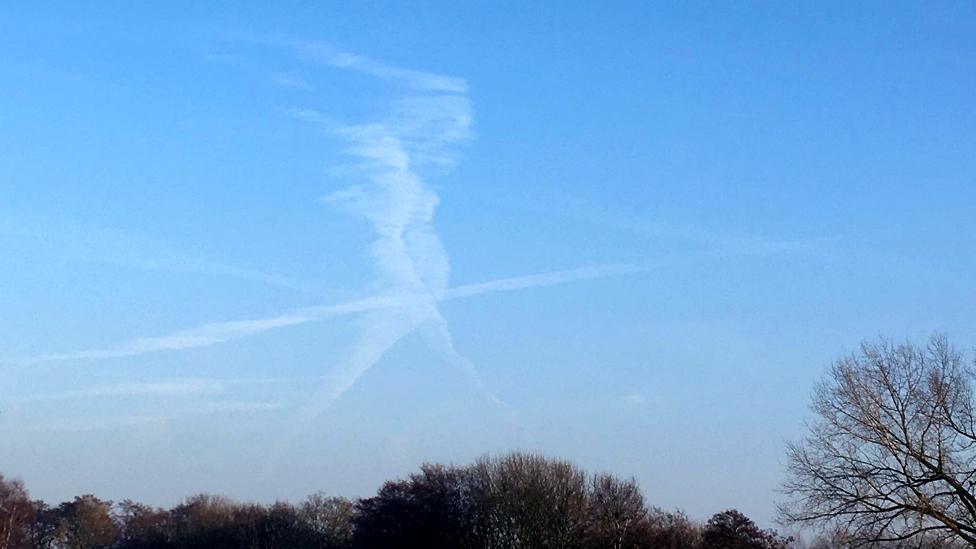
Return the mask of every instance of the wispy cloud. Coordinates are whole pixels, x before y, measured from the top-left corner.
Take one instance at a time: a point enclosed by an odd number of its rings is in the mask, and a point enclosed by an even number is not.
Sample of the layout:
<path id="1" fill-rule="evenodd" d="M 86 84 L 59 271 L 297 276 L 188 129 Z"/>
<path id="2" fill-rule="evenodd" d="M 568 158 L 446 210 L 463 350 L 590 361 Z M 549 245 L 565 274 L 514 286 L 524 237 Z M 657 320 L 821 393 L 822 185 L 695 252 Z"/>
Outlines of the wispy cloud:
<path id="1" fill-rule="evenodd" d="M 150 237 L 89 226 L 62 219 L 48 219 L 26 216 L 0 211 L 0 249 L 24 249 L 74 260 L 83 261 L 133 269 L 225 277 L 252 281 L 271 286 L 312 294 L 317 293 L 313 285 L 288 277 L 208 258 L 202 254 L 174 248 Z"/>
<path id="2" fill-rule="evenodd" d="M 23 365 L 74 360 L 95 359 L 107 359 L 142 355 L 155 352 L 189 349 L 209 346 L 228 341 L 254 335 L 277 328 L 307 323 L 317 318 L 306 315 L 283 315 L 277 317 L 249 320 L 222 322 L 205 324 L 193 329 L 157 337 L 143 337 L 131 340 L 115 347 L 74 352 L 44 354 L 9 362 Z"/>
<path id="3" fill-rule="evenodd" d="M 303 39 L 285 34 L 257 34 L 237 32 L 227 32 L 222 35 L 229 43 L 237 45 L 247 45 L 288 50 L 300 60 L 310 65 L 354 72 L 373 77 L 417 91 L 465 94 L 468 90 L 468 82 L 463 78 L 402 67 L 364 55 L 347 51 L 327 42 Z M 208 60 L 235 66 L 243 66 L 248 63 L 240 56 L 222 51 L 205 55 Z"/>
<path id="4" fill-rule="evenodd" d="M 312 85 L 305 80 L 292 74 L 279 72 L 273 72 L 269 74 L 272 84 L 281 88 L 298 90 L 303 91 L 311 91 L 314 89 Z"/>
<path id="5" fill-rule="evenodd" d="M 307 41 L 279 35 L 255 38 L 259 41 L 291 48 L 302 58 L 310 62 L 328 67 L 349 70 L 380 78 L 418 90 L 433 92 L 466 93 L 469 85 L 465 79 L 395 66 L 366 56 L 348 52 L 323 42 Z"/>
<path id="6" fill-rule="evenodd" d="M 33 421 L 29 419 L 15 425 L 6 424 L 3 428 L 29 431 L 78 432 L 133 429 L 167 423 L 192 420 L 196 421 L 202 416 L 250 414 L 267 413 L 287 409 L 286 403 L 275 401 L 244 401 L 228 400 L 207 402 L 186 407 L 177 412 L 169 411 L 162 413 L 82 416 L 63 417 Z"/>
<path id="7" fill-rule="evenodd" d="M 340 134 L 351 143 L 346 151 L 363 163 L 362 175 L 367 184 L 330 196 L 330 200 L 344 203 L 349 210 L 371 222 L 376 236 L 370 251 L 375 263 L 378 284 L 398 295 L 413 296 L 410 300 L 398 306 L 372 312 L 359 320 L 359 336 L 348 358 L 334 370 L 335 377 L 320 399 L 307 410 L 307 417 L 315 417 L 346 391 L 401 338 L 425 325 L 434 325 L 445 332 L 441 336 L 449 342 L 450 337 L 437 306 L 447 290 L 449 263 L 440 240 L 431 224 L 438 201 L 437 195 L 425 185 L 423 179 L 412 169 L 410 152 L 405 147 L 397 127 L 386 124 L 365 124 L 345 128 Z"/>
<path id="8" fill-rule="evenodd" d="M 263 377 L 249 378 L 206 378 L 164 379 L 152 381 L 132 382 L 123 382 L 111 384 L 100 384 L 78 389 L 40 393 L 23 396 L 3 397 L 3 401 L 9 403 L 29 403 L 49 401 L 142 397 L 176 398 L 221 395 L 233 388 L 243 386 L 265 386 L 320 383 L 327 378 L 323 375 L 313 376 Z"/>
<path id="9" fill-rule="evenodd" d="M 205 404 L 203 410 L 210 413 L 242 413 L 268 411 L 279 410 L 287 407 L 283 402 L 271 401 L 219 401 Z"/>
<path id="10" fill-rule="evenodd" d="M 79 399 L 130 397 L 178 397 L 220 394 L 224 392 L 224 384 L 211 380 L 190 379 L 192 380 L 171 380 L 151 382 L 137 382 L 97 385 L 80 389 L 24 396 L 6 399 L 9 402 L 34 402 Z"/>
<path id="11" fill-rule="evenodd" d="M 699 224 L 682 223 L 663 219 L 659 216 L 650 217 L 636 215 L 623 211 L 602 206 L 594 200 L 581 201 L 562 195 L 554 204 L 552 200 L 528 206 L 524 201 L 519 204 L 518 208 L 529 208 L 533 213 L 555 215 L 576 222 L 581 222 L 628 233 L 638 238 L 685 246 L 696 249 L 704 256 L 719 257 L 742 256 L 762 256 L 778 254 L 812 252 L 836 239 L 822 236 L 791 238 L 781 238 L 741 232 L 711 229 Z"/>
<path id="12" fill-rule="evenodd" d="M 167 414 L 147 414 L 145 415 L 104 416 L 71 417 L 59 418 L 26 423 L 13 427 L 19 430 L 47 432 L 85 432 L 129 429 L 174 421 L 178 416 Z"/>

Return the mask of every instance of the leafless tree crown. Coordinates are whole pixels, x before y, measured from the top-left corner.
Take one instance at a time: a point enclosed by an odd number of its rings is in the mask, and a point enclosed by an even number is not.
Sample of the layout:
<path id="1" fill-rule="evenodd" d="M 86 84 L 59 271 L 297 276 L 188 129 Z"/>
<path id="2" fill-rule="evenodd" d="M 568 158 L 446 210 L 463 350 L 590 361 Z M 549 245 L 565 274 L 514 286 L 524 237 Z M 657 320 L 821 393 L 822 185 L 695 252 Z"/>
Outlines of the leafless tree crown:
<path id="1" fill-rule="evenodd" d="M 976 546 L 976 427 L 973 414 L 972 373 L 961 354 L 942 336 L 935 336 L 924 347 L 908 343 L 897 345 L 884 341 L 863 343 L 859 351 L 835 362 L 814 392 L 812 408 L 816 416 L 804 441 L 789 444 L 787 459 L 786 501 L 779 508 L 785 522 L 843 528 L 856 543 L 864 544 L 935 537 Z"/>

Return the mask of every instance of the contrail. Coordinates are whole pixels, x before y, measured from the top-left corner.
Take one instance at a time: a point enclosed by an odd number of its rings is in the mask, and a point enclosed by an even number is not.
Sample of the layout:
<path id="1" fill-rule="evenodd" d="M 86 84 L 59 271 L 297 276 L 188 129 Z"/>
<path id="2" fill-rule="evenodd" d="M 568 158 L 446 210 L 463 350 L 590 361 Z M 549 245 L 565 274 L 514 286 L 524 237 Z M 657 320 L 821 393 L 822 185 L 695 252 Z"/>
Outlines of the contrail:
<path id="1" fill-rule="evenodd" d="M 357 322 L 359 334 L 348 355 L 334 371 L 334 378 L 318 399 L 308 406 L 303 416 L 306 420 L 316 417 L 342 395 L 398 341 L 412 332 L 421 330 L 443 359 L 469 372 L 489 402 L 501 402 L 487 388 L 470 365 L 454 348 L 448 326 L 437 306 L 447 293 L 450 268 L 448 257 L 432 223 L 439 200 L 437 194 L 427 186 L 417 169 L 427 163 L 449 168 L 453 163 L 451 147 L 470 137 L 471 111 L 463 80 L 357 61 L 349 66 L 372 75 L 394 80 L 423 93 L 396 102 L 393 115 L 383 120 L 338 128 L 337 133 L 347 144 L 345 152 L 355 160 L 354 169 L 363 183 L 331 194 L 324 199 L 342 206 L 371 223 L 376 237 L 370 248 L 377 275 L 376 284 L 400 295 L 415 296 L 409 302 L 364 314 Z"/>
<path id="2" fill-rule="evenodd" d="M 210 394 L 220 394 L 224 392 L 224 385 L 217 381 L 202 379 L 187 379 L 185 380 L 169 380 L 150 382 L 129 382 L 113 384 L 103 384 L 80 389 L 7 398 L 5 402 L 18 403 L 27 403 L 81 399 L 133 397 L 175 397 L 196 396 Z"/>
<path id="3" fill-rule="evenodd" d="M 19 365 L 139 356 L 148 353 L 204 347 L 340 315 L 359 314 L 356 323 L 358 333 L 345 358 L 333 370 L 320 397 L 304 410 L 302 418 L 308 421 L 321 414 L 404 337 L 416 331 L 442 359 L 464 371 L 489 402 L 509 412 L 511 408 L 489 390 L 472 363 L 456 349 L 446 320 L 439 309 L 439 302 L 495 292 L 559 284 L 582 279 L 607 276 L 640 270 L 637 266 L 608 265 L 504 279 L 449 288 L 450 262 L 432 222 L 440 199 L 420 174 L 426 166 L 443 171 L 456 165 L 454 147 L 471 138 L 473 119 L 466 79 L 403 68 L 321 44 L 272 35 L 251 41 L 289 49 L 307 63 L 351 71 L 393 83 L 407 92 L 392 103 L 389 115 L 370 121 L 343 126 L 310 109 L 291 109 L 289 114 L 324 127 L 345 142 L 344 152 L 355 161 L 345 172 L 357 178 L 357 185 L 326 195 L 322 201 L 338 205 L 369 222 L 375 235 L 369 250 L 376 271 L 374 286 L 385 289 L 383 294 L 334 305 L 307 308 L 268 318 L 211 323 L 168 335 L 138 338 L 110 348 L 40 355 L 16 361 Z"/>
<path id="4" fill-rule="evenodd" d="M 371 297 L 325 306 L 310 307 L 273 317 L 209 323 L 190 329 L 165 335 L 136 338 L 113 347 L 61 353 L 52 353 L 0 361 L 9 365 L 31 365 L 92 359 L 105 359 L 131 357 L 153 353 L 207 347 L 260 334 L 276 329 L 300 325 L 332 318 L 424 303 L 428 298 L 423 295 L 376 295 Z M 651 266 L 634 264 L 614 264 L 504 278 L 481 283 L 463 285 L 448 289 L 439 301 L 459 300 L 486 294 L 552 286 L 587 280 L 647 271 Z"/>
<path id="5" fill-rule="evenodd" d="M 138 338 L 110 348 L 39 355 L 15 362 L 22 364 L 36 364 L 85 359 L 104 359 L 137 356 L 149 353 L 204 347 L 339 315 L 356 314 L 357 335 L 345 358 L 333 369 L 322 395 L 301 414 L 306 419 L 314 418 L 340 397 L 398 341 L 416 331 L 441 358 L 465 372 L 488 400 L 500 408 L 510 408 L 488 389 L 472 363 L 455 348 L 449 326 L 438 307 L 441 301 L 497 292 L 556 284 L 635 271 L 635 266 L 602 266 L 504 279 L 449 288 L 450 262 L 432 222 L 440 199 L 420 173 L 427 166 L 442 172 L 456 165 L 454 147 L 471 138 L 473 119 L 466 79 L 394 66 L 365 56 L 345 52 L 328 45 L 279 35 L 244 39 L 263 45 L 288 49 L 307 63 L 360 73 L 395 85 L 406 92 L 391 103 L 390 114 L 367 122 L 343 125 L 311 109 L 287 109 L 288 115 L 317 124 L 343 141 L 345 153 L 355 162 L 344 171 L 358 180 L 353 186 L 325 195 L 323 202 L 338 205 L 369 222 L 375 236 L 369 250 L 375 269 L 374 287 L 383 288 L 383 294 L 335 305 L 307 308 L 268 318 L 212 323 L 164 336 Z"/>
<path id="6" fill-rule="evenodd" d="M 364 55 L 348 52 L 324 42 L 302 40 L 284 34 L 256 35 L 237 33 L 229 33 L 228 39 L 272 47 L 289 49 L 302 60 L 310 64 L 355 72 L 392 82 L 410 89 L 425 92 L 438 92 L 464 94 L 469 89 L 466 79 L 395 66 Z"/>

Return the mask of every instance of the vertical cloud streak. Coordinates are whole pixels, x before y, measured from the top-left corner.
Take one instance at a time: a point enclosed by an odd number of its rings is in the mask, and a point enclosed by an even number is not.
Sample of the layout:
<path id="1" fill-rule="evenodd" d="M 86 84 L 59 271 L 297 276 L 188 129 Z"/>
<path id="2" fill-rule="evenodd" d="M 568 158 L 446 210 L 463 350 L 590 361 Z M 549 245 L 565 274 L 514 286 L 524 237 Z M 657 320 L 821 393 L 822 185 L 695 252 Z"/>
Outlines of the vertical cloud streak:
<path id="1" fill-rule="evenodd" d="M 415 296 L 401 305 L 368 312 L 358 319 L 358 336 L 344 361 L 338 365 L 320 399 L 305 410 L 304 419 L 310 421 L 322 413 L 347 391 L 401 339 L 414 332 L 420 333 L 433 351 L 445 361 L 458 367 L 470 377 L 489 402 L 505 409 L 509 407 L 491 393 L 472 364 L 455 349 L 447 323 L 438 309 L 438 302 L 447 297 L 450 266 L 447 254 L 433 226 L 434 215 L 439 202 L 437 194 L 426 185 L 420 171 L 425 165 L 443 169 L 454 166 L 453 147 L 470 137 L 472 118 L 466 83 L 459 79 L 395 68 L 373 62 L 365 63 L 357 55 L 349 65 L 334 62 L 336 57 L 327 57 L 328 65 L 349 68 L 398 82 L 414 90 L 412 96 L 396 101 L 387 120 L 339 127 L 336 132 L 346 144 L 346 152 L 354 161 L 352 169 L 361 181 L 355 185 L 323 197 L 324 202 L 337 205 L 369 221 L 375 234 L 370 250 L 376 272 L 375 283 L 385 294 Z M 322 49 L 302 48 L 307 52 Z"/>

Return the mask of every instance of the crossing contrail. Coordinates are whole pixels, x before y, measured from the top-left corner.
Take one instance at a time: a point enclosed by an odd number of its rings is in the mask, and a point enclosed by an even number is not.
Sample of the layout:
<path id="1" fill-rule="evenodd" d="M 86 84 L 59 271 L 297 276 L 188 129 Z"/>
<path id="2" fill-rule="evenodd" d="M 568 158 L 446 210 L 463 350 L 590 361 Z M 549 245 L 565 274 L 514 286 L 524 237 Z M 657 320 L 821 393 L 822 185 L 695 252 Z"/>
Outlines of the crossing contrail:
<path id="1" fill-rule="evenodd" d="M 272 317 L 208 323 L 186 330 L 164 335 L 135 338 L 111 347 L 70 352 L 42 354 L 29 357 L 1 360 L 2 365 L 35 365 L 49 363 L 131 357 L 153 353 L 207 347 L 264 333 L 269 331 L 338 317 L 406 306 L 424 302 L 427 298 L 422 295 L 388 295 L 384 294 L 330 305 L 304 308 Z M 511 277 L 448 288 L 439 301 L 459 300 L 486 294 L 544 287 L 645 271 L 650 269 L 649 265 L 627 264 L 610 264 L 582 268 Z"/>

